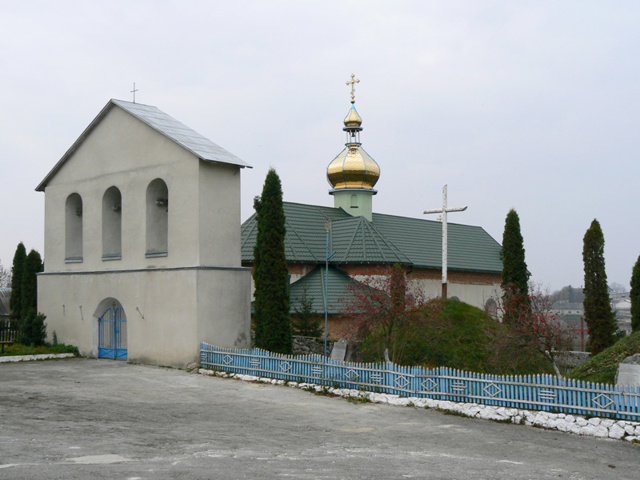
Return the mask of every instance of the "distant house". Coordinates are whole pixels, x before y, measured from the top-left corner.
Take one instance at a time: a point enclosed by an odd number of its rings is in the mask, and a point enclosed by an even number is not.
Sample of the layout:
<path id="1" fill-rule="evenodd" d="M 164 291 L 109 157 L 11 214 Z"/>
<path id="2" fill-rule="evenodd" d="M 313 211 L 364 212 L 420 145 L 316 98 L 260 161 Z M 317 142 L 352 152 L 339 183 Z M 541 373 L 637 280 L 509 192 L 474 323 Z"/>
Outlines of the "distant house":
<path id="1" fill-rule="evenodd" d="M 586 324 L 584 321 L 584 310 L 582 302 L 571 302 L 564 300 L 552 303 L 551 313 L 555 314 L 563 325 L 567 327 L 571 336 L 574 350 L 584 350 L 588 339 L 588 333 Z"/>
<path id="2" fill-rule="evenodd" d="M 580 317 L 584 315 L 584 308 L 582 302 L 577 302 L 559 301 L 553 303 L 552 308 L 553 313 L 561 317 Z"/>
<path id="3" fill-rule="evenodd" d="M 76 345 L 83 355 L 176 366 L 198 361 L 200 341 L 227 347 L 249 347 L 250 311 L 250 271 L 240 264 L 240 173 L 248 164 L 155 107 L 111 99 L 37 187 L 45 195 L 45 271 L 38 276 L 38 309 L 45 314 L 49 336 L 55 331 L 59 341 Z"/>
<path id="4" fill-rule="evenodd" d="M 582 302 L 571 302 L 563 300 L 552 303 L 552 311 L 570 330 L 574 339 L 574 346 L 578 349 L 588 340 L 588 333 L 586 324 L 584 320 L 584 307 Z M 629 291 L 620 293 L 610 293 L 611 307 L 616 319 L 617 327 L 628 334 L 631 332 L 631 314 L 630 312 L 631 304 Z"/>
<path id="5" fill-rule="evenodd" d="M 630 292 L 624 292 L 620 293 L 610 293 L 612 309 L 614 311 L 617 324 L 619 329 L 624 331 L 628 334 L 632 332 L 631 325 L 631 305 Z"/>
<path id="6" fill-rule="evenodd" d="M 10 302 L 11 288 L 0 288 L 0 319 L 8 318 L 10 314 Z"/>

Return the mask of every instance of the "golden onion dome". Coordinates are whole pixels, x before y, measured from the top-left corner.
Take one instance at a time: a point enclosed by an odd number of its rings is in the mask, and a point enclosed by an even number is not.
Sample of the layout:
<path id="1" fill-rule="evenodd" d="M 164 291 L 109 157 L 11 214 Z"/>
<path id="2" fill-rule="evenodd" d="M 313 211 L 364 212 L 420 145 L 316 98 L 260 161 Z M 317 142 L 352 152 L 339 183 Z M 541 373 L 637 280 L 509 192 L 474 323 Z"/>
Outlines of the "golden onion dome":
<path id="1" fill-rule="evenodd" d="M 345 127 L 360 127 L 362 123 L 362 119 L 355 108 L 355 105 L 352 105 L 347 115 L 344 120 Z"/>
<path id="2" fill-rule="evenodd" d="M 348 144 L 345 148 L 329 165 L 327 169 L 327 178 L 329 182 L 335 190 L 346 189 L 361 189 L 372 190 L 379 178 L 380 174 L 380 168 L 373 158 L 358 144 Z"/>

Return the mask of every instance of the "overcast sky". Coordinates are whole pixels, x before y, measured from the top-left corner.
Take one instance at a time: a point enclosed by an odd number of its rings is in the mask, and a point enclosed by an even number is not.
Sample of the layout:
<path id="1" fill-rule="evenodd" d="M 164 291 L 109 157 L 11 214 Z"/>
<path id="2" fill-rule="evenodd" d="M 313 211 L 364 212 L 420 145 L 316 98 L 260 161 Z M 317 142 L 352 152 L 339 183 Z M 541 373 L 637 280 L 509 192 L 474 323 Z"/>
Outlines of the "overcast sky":
<path id="1" fill-rule="evenodd" d="M 274 166 L 282 179 L 285 200 L 331 206 L 325 168 L 344 146 L 343 120 L 351 103 L 346 82 L 352 72 L 357 75 L 356 107 L 363 118 L 362 145 L 382 168 L 373 211 L 420 218 L 425 209 L 440 207 L 442 185 L 449 184 L 449 206 L 469 205 L 468 211 L 449 215 L 450 221 L 480 226 L 501 243 L 506 213 L 513 207 L 519 213 L 531 278 L 553 289 L 583 285 L 582 238 L 594 217 L 600 221 L 605 237 L 605 256 L 609 282 L 629 283 L 632 267 L 640 253 L 640 54 L 640 2 L 634 1 L 271 1 L 4 1 L 0 5 L 0 262 L 9 269 L 18 241 L 43 253 L 44 195 L 33 190 L 111 98 L 130 100 L 133 81 L 139 90 L 135 101 L 156 106 L 254 166 L 242 172 L 242 221 L 252 214 L 252 198 L 260 193 L 268 167 Z"/>

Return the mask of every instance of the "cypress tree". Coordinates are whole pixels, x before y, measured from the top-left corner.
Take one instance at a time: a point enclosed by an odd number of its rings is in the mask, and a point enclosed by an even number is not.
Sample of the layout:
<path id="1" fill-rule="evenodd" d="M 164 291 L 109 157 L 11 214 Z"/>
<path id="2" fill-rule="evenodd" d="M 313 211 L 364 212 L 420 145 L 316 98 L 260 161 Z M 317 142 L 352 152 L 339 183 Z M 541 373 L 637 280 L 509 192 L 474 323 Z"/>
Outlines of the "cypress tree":
<path id="1" fill-rule="evenodd" d="M 26 250 L 24 245 L 21 241 L 17 247 L 14 255 L 12 267 L 12 278 L 11 287 L 12 289 L 10 297 L 10 306 L 11 310 L 10 319 L 16 321 L 20 319 L 22 308 L 21 297 L 22 299 L 22 281 L 25 259 L 26 261 Z"/>
<path id="2" fill-rule="evenodd" d="M 631 321 L 632 331 L 640 331 L 640 256 L 639 256 L 633 268 L 631 280 L 630 284 L 631 288 L 630 292 L 631 306 Z"/>
<path id="3" fill-rule="evenodd" d="M 284 247 L 285 233 L 285 219 L 282 201 L 282 189 L 280 180 L 274 169 L 270 169 L 266 177 L 261 197 L 255 199 L 254 206 L 257 216 L 257 236 L 254 254 L 255 313 L 255 338 L 256 346 L 269 351 L 288 354 L 292 353 L 292 328 L 289 310 L 289 276 Z"/>
<path id="4" fill-rule="evenodd" d="M 525 251 L 520 227 L 519 216 L 515 210 L 511 209 L 507 214 L 503 236 L 502 255 L 503 264 L 502 275 L 502 286 L 514 288 L 516 292 L 528 295 L 528 282 L 530 275 L 525 260 Z"/>
<path id="5" fill-rule="evenodd" d="M 21 289 L 20 314 L 22 319 L 26 319 L 31 313 L 35 314 L 37 309 L 37 274 L 43 270 L 43 265 L 40 254 L 36 250 L 31 250 L 25 259 L 23 268 Z"/>
<path id="6" fill-rule="evenodd" d="M 595 218 L 584 236 L 583 252 L 584 272 L 584 313 L 589 332 L 588 346 L 592 355 L 599 353 L 615 343 L 616 323 L 611 309 L 605 268 L 604 251 L 604 237 L 599 223 Z"/>
<path id="7" fill-rule="evenodd" d="M 530 305 L 528 283 L 530 275 L 525 260 L 525 251 L 520 227 L 519 216 L 515 210 L 511 208 L 506 217 L 501 254 L 503 263 L 502 276 L 502 285 L 505 295 L 512 295 L 516 297 L 516 304 L 517 310 L 524 311 L 528 310 Z M 511 319 L 507 311 L 503 317 L 503 321 L 509 323 Z"/>

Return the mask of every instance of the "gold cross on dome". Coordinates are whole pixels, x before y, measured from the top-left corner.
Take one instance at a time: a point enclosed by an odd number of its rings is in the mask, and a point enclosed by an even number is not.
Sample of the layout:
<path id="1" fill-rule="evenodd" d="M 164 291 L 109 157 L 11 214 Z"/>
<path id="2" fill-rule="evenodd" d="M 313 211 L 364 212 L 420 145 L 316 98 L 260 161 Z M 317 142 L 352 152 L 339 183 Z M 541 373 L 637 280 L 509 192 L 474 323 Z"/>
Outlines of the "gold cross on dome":
<path id="1" fill-rule="evenodd" d="M 351 104 L 355 103 L 355 84 L 360 82 L 360 80 L 359 79 L 355 79 L 355 74 L 351 74 L 351 80 L 346 82 L 347 86 L 351 85 Z"/>

